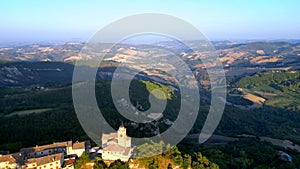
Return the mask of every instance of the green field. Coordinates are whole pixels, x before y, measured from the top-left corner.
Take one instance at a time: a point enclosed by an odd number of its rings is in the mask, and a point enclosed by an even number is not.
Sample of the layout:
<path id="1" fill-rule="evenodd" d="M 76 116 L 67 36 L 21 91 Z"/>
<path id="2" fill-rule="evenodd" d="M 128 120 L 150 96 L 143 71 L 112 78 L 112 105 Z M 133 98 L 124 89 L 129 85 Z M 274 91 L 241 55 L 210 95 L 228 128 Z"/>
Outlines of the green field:
<path id="1" fill-rule="evenodd" d="M 299 98 L 300 90 L 300 71 L 275 71 L 271 72 L 264 72 L 255 74 L 251 76 L 243 77 L 233 85 L 236 87 L 246 89 L 253 94 L 259 95 L 267 99 L 265 105 L 292 110 L 300 110 L 300 96 Z"/>

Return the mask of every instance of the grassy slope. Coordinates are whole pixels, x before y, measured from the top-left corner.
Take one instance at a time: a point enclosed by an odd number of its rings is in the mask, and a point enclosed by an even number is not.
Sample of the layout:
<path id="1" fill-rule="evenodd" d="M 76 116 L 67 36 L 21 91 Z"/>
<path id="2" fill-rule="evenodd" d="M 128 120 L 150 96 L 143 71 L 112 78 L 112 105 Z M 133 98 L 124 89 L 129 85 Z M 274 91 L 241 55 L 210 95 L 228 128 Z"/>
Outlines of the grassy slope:
<path id="1" fill-rule="evenodd" d="M 287 72 L 265 72 L 256 74 L 252 76 L 246 77 L 243 78 L 236 83 L 236 87 L 244 88 L 253 93 L 259 92 L 263 93 L 261 95 L 265 98 L 267 98 L 266 105 L 281 108 L 286 108 L 294 110 L 300 110 L 300 100 L 299 96 L 300 90 L 300 71 L 289 71 Z M 274 95 L 270 95 L 270 93 Z"/>
<path id="2" fill-rule="evenodd" d="M 16 118 L 18 121 L 4 120 L 0 125 L 1 132 L 0 136 L 4 139 L 0 140 L 0 144 L 5 144 L 18 139 L 22 142 L 24 138 L 29 138 L 25 144 L 28 144 L 30 139 L 31 143 L 36 144 L 42 142 L 46 142 L 48 138 L 42 139 L 42 136 L 36 140 L 31 140 L 36 137 L 37 129 L 35 123 L 30 124 L 24 119 L 33 117 L 38 118 L 44 122 L 45 126 L 49 126 L 48 130 L 53 130 L 52 123 L 55 124 L 55 118 L 60 115 L 54 112 L 68 113 L 71 118 L 75 113 L 72 107 L 71 87 L 66 87 L 59 90 L 44 92 L 37 91 L 27 92 L 21 89 L 1 89 L 1 93 L 6 93 L 0 97 L 1 112 L 8 114 L 13 111 L 18 110 L 34 109 L 39 108 L 57 108 L 53 111 L 48 113 L 44 113 L 22 117 L 13 117 L 12 120 Z M 299 135 L 300 127 L 299 122 L 300 118 L 299 113 L 271 106 L 266 106 L 262 109 L 250 111 L 244 111 L 228 106 L 225 110 L 223 118 L 215 134 L 232 135 L 247 133 L 257 135 L 262 135 L 277 138 L 283 138 L 290 139 L 299 143 L 300 139 Z M 107 119 L 112 119 L 113 126 L 118 126 L 122 121 L 122 117 L 114 116 L 118 114 L 110 98 L 110 89 L 108 80 L 96 84 L 96 92 L 97 98 L 101 98 L 99 105 Z M 140 83 L 136 81 L 132 83 L 135 92 L 131 93 L 133 99 L 131 103 L 135 104 L 137 100 L 146 107 L 150 105 L 147 101 L 149 93 L 153 88 L 159 87 L 165 92 L 171 92 L 168 87 L 163 87 L 157 84 L 148 82 Z M 265 85 L 267 87 L 270 80 L 267 72 L 257 76 L 243 78 L 236 83 L 241 87 L 248 88 L 251 92 L 259 89 L 265 92 L 274 92 L 279 94 L 283 92 L 278 89 L 271 88 L 269 91 L 262 90 L 265 87 L 252 87 L 255 85 Z M 193 129 L 192 132 L 200 132 L 209 107 L 206 103 L 200 107 L 201 110 Z M 177 114 L 174 114 L 177 110 L 176 106 L 179 100 L 173 97 L 167 107 L 167 111 L 165 115 L 168 119 L 172 120 L 176 119 Z M 289 73 L 283 72 L 284 75 L 279 74 L 276 78 L 279 84 L 283 84 L 285 78 L 296 81 L 299 73 Z M 26 135 L 15 134 L 20 132 L 14 125 L 27 126 L 30 137 L 25 137 Z M 68 139 L 58 132 L 52 135 L 54 139 L 61 140 Z M 75 115 L 74 122 L 69 125 L 78 127 L 79 124 Z M 53 118 L 45 119 L 45 114 L 53 114 Z M 297 89 L 294 85 L 290 85 L 290 89 Z M 59 123 L 68 119 L 62 119 Z M 71 134 L 74 130 L 70 128 Z M 267 102 L 270 104 L 270 97 Z M 19 94 L 15 95 L 16 90 Z M 8 136 L 7 132 L 12 133 Z M 4 97 L 7 94 L 11 96 Z M 295 94 L 292 97 L 297 98 Z M 260 75 L 264 78 L 259 78 Z M 68 106 L 68 109 L 63 108 Z M 289 90 L 288 88 L 282 90 Z"/>

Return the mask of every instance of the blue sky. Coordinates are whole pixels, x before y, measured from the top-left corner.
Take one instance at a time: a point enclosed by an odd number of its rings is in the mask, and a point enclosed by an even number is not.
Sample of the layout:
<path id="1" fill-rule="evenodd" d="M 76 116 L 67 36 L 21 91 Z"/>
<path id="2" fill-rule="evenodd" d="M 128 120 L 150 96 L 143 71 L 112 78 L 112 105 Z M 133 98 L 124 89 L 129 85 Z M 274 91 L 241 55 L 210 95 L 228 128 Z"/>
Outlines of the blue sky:
<path id="1" fill-rule="evenodd" d="M 30 0 L 26 1 L 22 0 L 0 1 L 0 30 L 0 42 L 8 41 L 32 41 L 63 40 L 85 40 L 92 36 L 95 32 L 104 26 L 120 18 L 134 14 L 154 12 L 172 15 L 188 21 L 196 27 L 211 40 L 250 40 L 257 39 L 261 40 L 278 39 L 300 39 L 300 9 L 300 1 L 296 0 L 274 0 L 270 1 L 254 0 L 230 0 L 208 0 L 204 1 L 198 0 L 182 1 L 168 0 L 134 1 L 136 0 L 124 1 L 110 0 L 106 1 L 96 0 L 67 0 L 63 1 L 55 0 Z"/>

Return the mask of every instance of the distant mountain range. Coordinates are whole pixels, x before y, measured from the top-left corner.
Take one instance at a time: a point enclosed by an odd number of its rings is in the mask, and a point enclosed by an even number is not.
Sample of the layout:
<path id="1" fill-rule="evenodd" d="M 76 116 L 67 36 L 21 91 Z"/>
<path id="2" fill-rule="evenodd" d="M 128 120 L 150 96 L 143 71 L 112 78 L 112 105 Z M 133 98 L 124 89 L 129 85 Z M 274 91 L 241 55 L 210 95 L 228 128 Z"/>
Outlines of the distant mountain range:
<path id="1" fill-rule="evenodd" d="M 295 43 L 287 42 L 262 42 L 240 43 L 228 41 L 224 41 L 212 42 L 220 55 L 221 60 L 225 66 L 237 66 L 247 65 L 247 67 L 256 66 L 277 67 L 300 66 L 296 63 L 300 57 L 300 43 L 295 40 Z M 80 59 L 79 54 L 84 44 L 77 42 L 71 42 L 61 45 L 29 45 L 13 47 L 0 47 L 0 60 L 9 61 L 34 61 L 32 62 L 43 61 L 68 62 Z M 174 43 L 168 41 L 154 44 L 172 49 L 172 50 L 185 55 L 185 57 L 193 61 L 195 57 L 201 56 L 201 52 L 191 54 L 183 48 Z M 125 48 L 130 48 L 130 45 L 119 45 L 118 55 L 130 55 L 135 52 L 143 51 L 144 45 L 136 45 L 138 48 L 128 50 Z M 204 45 L 199 41 L 190 41 L 186 43 L 191 46 L 199 46 Z M 102 51 L 105 52 L 109 50 L 109 47 Z"/>
<path id="2" fill-rule="evenodd" d="M 0 85 L 32 84 L 40 81 L 47 82 L 55 76 L 59 82 L 70 82 L 72 75 L 74 61 L 81 59 L 79 54 L 84 44 L 79 42 L 70 42 L 62 45 L 38 45 L 40 44 L 11 47 L 0 47 Z M 296 70 L 300 68 L 300 44 L 295 39 L 294 43 L 290 42 L 260 42 L 240 43 L 228 41 L 223 41 L 213 42 L 214 45 L 226 72 L 227 76 L 236 76 L 250 74 L 257 72 L 269 70 Z M 146 45 L 133 45 L 119 44 L 110 49 L 111 44 L 104 44 L 108 47 L 99 52 L 103 54 L 106 53 L 105 64 L 106 69 L 111 69 L 99 76 L 111 76 L 114 69 L 119 63 L 136 63 L 140 58 L 164 54 L 147 47 Z M 206 68 L 201 61 L 201 57 L 205 56 L 205 52 L 197 51 L 191 51 L 175 42 L 167 41 L 165 42 L 158 42 L 153 45 L 169 49 L 183 59 L 196 74 L 197 74 Z M 147 71 L 144 76 L 153 76 L 162 77 L 167 80 L 169 78 L 158 71 Z M 189 41 L 185 43 L 193 47 L 198 47 L 206 44 L 200 41 Z M 140 69 L 147 68 L 147 65 L 139 65 L 139 68 L 132 66 L 131 69 Z M 172 59 L 172 56 L 166 54 L 166 60 Z"/>

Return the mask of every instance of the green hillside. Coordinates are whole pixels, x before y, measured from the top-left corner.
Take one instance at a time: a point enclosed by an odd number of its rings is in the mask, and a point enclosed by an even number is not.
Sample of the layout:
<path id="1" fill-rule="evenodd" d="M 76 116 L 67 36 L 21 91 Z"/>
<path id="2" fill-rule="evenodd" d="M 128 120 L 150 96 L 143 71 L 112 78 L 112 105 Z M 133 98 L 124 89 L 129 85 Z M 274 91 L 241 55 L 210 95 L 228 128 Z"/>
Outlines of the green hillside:
<path id="1" fill-rule="evenodd" d="M 255 74 L 251 76 L 244 77 L 234 84 L 236 87 L 246 89 L 253 94 L 258 95 L 262 97 L 267 99 L 264 105 L 272 106 L 280 108 L 284 108 L 292 110 L 300 110 L 300 100 L 299 96 L 300 92 L 300 71 L 271 71 L 265 72 Z"/>

